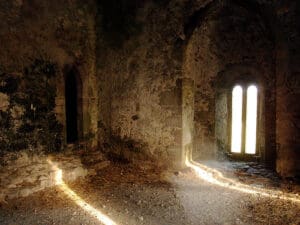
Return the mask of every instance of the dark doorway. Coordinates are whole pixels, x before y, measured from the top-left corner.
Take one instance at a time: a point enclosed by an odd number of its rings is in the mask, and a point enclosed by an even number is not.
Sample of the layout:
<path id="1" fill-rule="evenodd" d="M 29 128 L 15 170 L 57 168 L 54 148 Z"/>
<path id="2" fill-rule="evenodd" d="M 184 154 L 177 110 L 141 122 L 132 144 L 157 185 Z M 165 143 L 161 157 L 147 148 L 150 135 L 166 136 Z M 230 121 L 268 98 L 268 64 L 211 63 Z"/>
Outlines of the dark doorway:
<path id="1" fill-rule="evenodd" d="M 78 141 L 78 90 L 78 86 L 75 73 L 73 69 L 67 73 L 65 81 L 65 90 L 66 110 L 66 123 L 67 139 L 67 143 L 73 143 L 77 141 Z"/>

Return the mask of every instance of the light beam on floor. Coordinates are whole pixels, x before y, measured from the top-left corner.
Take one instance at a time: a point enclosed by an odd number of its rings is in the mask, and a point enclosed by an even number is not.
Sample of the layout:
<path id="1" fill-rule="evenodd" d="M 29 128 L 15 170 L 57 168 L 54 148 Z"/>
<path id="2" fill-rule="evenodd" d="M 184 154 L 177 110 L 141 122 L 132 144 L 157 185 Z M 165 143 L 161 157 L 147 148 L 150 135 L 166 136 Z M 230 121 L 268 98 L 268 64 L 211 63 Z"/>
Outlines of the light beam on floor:
<path id="1" fill-rule="evenodd" d="M 64 193 L 73 201 L 84 210 L 88 213 L 93 216 L 103 224 L 106 225 L 117 225 L 114 221 L 104 214 L 99 210 L 96 209 L 92 206 L 86 202 L 80 197 L 71 189 L 69 188 L 67 184 L 64 183 L 63 178 L 62 170 L 55 165 L 49 158 L 48 162 L 52 167 L 55 171 L 55 182 Z"/>
<path id="2" fill-rule="evenodd" d="M 198 177 L 212 184 L 227 188 L 233 190 L 239 191 L 244 193 L 257 195 L 278 199 L 291 201 L 300 204 L 300 196 L 293 194 L 286 193 L 282 191 L 272 190 L 270 189 L 253 187 L 245 184 L 243 184 L 232 179 L 225 177 L 224 176 L 221 172 L 215 169 L 210 168 L 204 165 L 188 159 L 188 157 L 187 157 L 185 162 L 186 166 L 194 170 Z"/>

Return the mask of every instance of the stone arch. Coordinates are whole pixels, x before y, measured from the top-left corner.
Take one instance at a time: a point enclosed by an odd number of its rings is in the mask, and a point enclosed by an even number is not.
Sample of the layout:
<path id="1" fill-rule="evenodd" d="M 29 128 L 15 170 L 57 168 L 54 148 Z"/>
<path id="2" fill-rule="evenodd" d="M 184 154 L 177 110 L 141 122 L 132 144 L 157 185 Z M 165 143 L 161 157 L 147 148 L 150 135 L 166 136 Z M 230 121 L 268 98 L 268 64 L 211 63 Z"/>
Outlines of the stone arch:
<path id="1" fill-rule="evenodd" d="M 209 15 L 210 13 L 223 7 L 227 5 L 233 5 L 241 7 L 254 14 L 257 14 L 270 29 L 271 32 L 269 34 L 270 36 L 274 36 L 276 32 L 275 24 L 272 24 L 272 22 L 276 21 L 276 16 L 273 15 L 272 10 L 268 9 L 263 5 L 255 1 L 247 0 L 242 1 L 236 0 L 213 0 L 205 5 L 205 6 L 194 12 L 187 18 L 184 24 L 184 29 L 185 43 L 188 43 L 195 29 L 201 25 Z M 264 12 L 268 11 L 268 15 Z"/>
<path id="2" fill-rule="evenodd" d="M 225 85 L 224 80 L 218 78 L 223 75 L 235 71 L 240 74 L 247 69 L 252 74 L 252 78 L 262 78 L 265 92 L 266 99 L 274 99 L 274 94 L 272 91 L 275 85 L 273 59 L 274 40 L 270 36 L 269 28 L 265 18 L 262 18 L 262 14 L 261 9 L 256 14 L 257 4 L 251 5 L 247 3 L 240 4 L 239 1 L 214 1 L 192 18 L 193 22 L 187 23 L 185 29 L 187 37 L 187 41 L 185 47 L 183 69 L 183 77 L 194 81 L 194 124 L 195 124 L 193 152 L 194 157 L 200 157 L 207 156 L 211 158 L 217 158 L 217 140 L 215 131 L 216 119 L 215 115 L 216 111 L 217 93 L 220 88 L 217 83 Z M 269 130 L 275 130 L 274 118 L 268 118 L 266 121 Z M 267 103 L 270 110 L 275 115 L 275 101 Z M 270 134 L 273 144 L 274 142 L 273 133 Z M 260 72 L 252 72 L 253 68 Z"/>

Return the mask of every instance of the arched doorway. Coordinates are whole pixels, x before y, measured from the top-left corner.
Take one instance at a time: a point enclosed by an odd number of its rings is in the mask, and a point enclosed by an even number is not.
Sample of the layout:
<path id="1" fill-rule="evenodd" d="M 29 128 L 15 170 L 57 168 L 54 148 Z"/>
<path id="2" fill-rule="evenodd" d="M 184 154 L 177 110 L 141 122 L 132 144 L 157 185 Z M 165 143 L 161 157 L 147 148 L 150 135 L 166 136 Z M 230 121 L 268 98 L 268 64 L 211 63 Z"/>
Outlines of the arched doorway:
<path id="1" fill-rule="evenodd" d="M 66 123 L 66 139 L 67 143 L 73 143 L 77 142 L 80 138 L 81 134 L 82 112 L 82 94 L 81 81 L 78 74 L 77 70 L 73 68 L 67 72 L 65 78 L 65 101 Z"/>

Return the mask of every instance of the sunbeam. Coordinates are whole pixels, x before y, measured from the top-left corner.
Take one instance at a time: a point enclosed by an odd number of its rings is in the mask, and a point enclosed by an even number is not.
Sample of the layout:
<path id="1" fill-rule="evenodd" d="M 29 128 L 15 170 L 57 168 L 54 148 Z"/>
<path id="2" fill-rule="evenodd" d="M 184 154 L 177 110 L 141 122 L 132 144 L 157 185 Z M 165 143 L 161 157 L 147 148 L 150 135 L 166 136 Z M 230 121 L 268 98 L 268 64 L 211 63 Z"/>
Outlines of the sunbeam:
<path id="1" fill-rule="evenodd" d="M 113 220 L 108 217 L 99 210 L 96 209 L 92 206 L 86 202 L 80 197 L 71 189 L 68 186 L 63 180 L 63 175 L 62 170 L 55 165 L 49 158 L 48 162 L 52 167 L 55 171 L 55 184 L 58 185 L 61 190 L 73 201 L 84 210 L 101 222 L 102 224 L 107 225 L 118 225 Z"/>
<path id="2" fill-rule="evenodd" d="M 252 194 L 256 194 L 261 196 L 279 199 L 291 201 L 300 204 L 300 197 L 294 194 L 291 194 L 280 191 L 268 189 L 254 187 L 248 186 L 250 185 L 243 184 L 232 179 L 224 177 L 224 175 L 219 171 L 215 169 L 210 168 L 202 164 L 196 162 L 187 158 L 185 162 L 186 166 L 194 170 L 199 178 L 200 178 L 212 184 L 238 191 L 245 193 Z"/>

